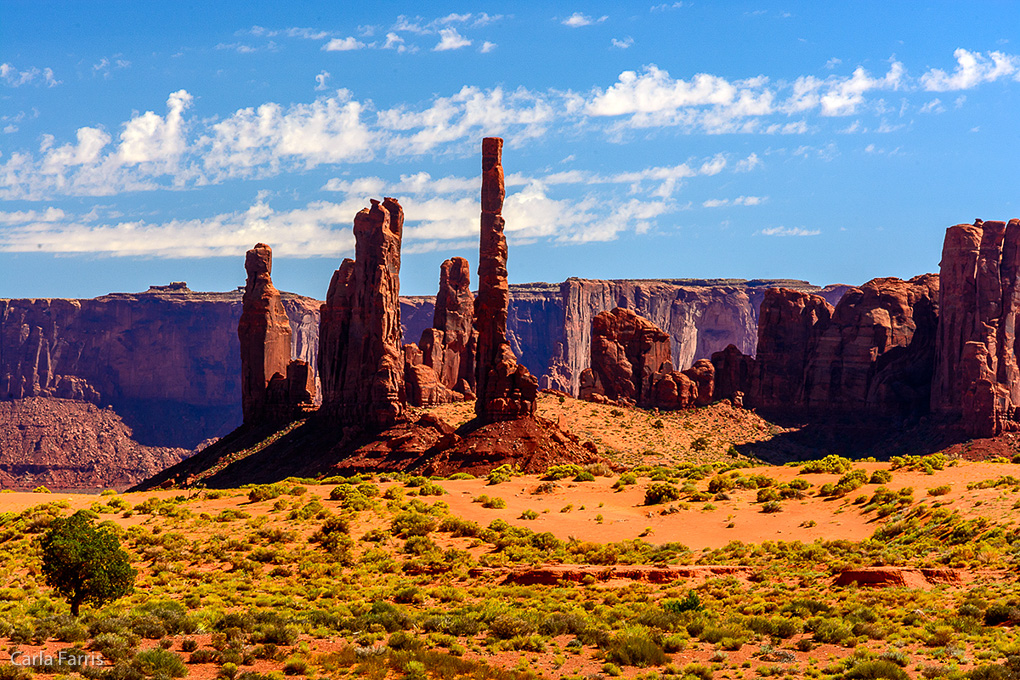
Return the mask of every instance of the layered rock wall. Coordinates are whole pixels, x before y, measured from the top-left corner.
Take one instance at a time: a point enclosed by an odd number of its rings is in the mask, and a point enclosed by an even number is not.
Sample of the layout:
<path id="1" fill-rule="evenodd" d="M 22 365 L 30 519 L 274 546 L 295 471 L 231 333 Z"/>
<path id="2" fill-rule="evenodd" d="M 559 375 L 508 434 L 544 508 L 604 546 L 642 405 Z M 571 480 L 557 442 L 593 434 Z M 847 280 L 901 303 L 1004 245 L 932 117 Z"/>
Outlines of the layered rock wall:
<path id="1" fill-rule="evenodd" d="M 33 397 L 62 397 L 113 407 L 142 444 L 190 448 L 211 437 L 224 435 L 242 422 L 240 348 L 236 331 L 242 311 L 242 292 L 202 293 L 188 290 L 185 284 L 153 287 L 145 294 L 112 294 L 93 299 L 0 299 L 0 401 Z M 315 362 L 318 330 L 318 301 L 282 292 L 282 302 L 291 326 L 291 358 Z"/>

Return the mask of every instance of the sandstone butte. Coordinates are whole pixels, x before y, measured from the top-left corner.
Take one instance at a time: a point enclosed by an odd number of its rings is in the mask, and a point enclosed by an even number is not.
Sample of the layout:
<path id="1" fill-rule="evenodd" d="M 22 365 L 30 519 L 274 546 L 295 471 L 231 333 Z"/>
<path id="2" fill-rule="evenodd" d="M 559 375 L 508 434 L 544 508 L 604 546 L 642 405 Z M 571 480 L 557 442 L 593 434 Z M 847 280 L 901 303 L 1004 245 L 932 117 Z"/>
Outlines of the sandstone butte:
<path id="1" fill-rule="evenodd" d="M 710 361 L 702 359 L 685 371 L 674 371 L 671 361 L 670 336 L 655 325 L 628 309 L 617 308 L 597 315 L 592 322 L 591 367 L 582 371 L 580 395 L 582 399 L 664 409 L 679 409 L 706 405 L 712 401 L 715 369 Z"/>

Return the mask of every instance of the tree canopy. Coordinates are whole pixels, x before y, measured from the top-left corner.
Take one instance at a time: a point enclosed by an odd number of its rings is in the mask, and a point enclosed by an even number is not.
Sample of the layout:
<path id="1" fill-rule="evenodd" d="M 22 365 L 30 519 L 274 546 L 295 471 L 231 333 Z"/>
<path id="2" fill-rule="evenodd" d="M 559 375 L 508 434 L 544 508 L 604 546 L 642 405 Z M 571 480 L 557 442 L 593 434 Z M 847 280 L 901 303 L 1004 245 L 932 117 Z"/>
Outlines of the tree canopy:
<path id="1" fill-rule="evenodd" d="M 72 615 L 77 616 L 81 605 L 86 603 L 98 606 L 117 599 L 132 592 L 137 571 L 130 566 L 130 557 L 120 546 L 118 538 L 108 530 L 94 527 L 94 520 L 87 511 L 78 511 L 72 517 L 56 519 L 41 540 L 43 574 L 46 583 L 69 602 Z"/>

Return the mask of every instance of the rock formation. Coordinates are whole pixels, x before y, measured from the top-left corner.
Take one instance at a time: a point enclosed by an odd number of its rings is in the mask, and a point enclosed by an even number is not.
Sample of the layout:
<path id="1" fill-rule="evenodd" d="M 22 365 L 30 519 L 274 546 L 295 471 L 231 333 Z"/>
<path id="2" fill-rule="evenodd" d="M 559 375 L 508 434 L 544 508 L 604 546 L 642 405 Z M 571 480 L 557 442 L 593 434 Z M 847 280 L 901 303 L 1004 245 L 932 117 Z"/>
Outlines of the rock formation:
<path id="1" fill-rule="evenodd" d="M 246 253 L 245 266 L 247 278 L 242 304 L 242 311 L 237 330 L 240 346 L 242 411 L 245 424 L 252 425 L 297 415 L 303 407 L 311 408 L 315 389 L 314 376 L 305 361 L 290 361 L 291 345 L 291 328 L 279 291 L 271 284 L 272 250 L 268 245 L 260 243 Z"/>
<path id="2" fill-rule="evenodd" d="M 42 484 L 52 490 L 123 489 L 185 459 L 192 451 L 179 448 L 143 446 L 133 439 L 131 430 L 114 411 L 81 401 L 48 397 L 29 397 L 11 401 L 0 401 L 0 489 L 31 490 Z"/>
<path id="3" fill-rule="evenodd" d="M 440 286 L 436 301 L 432 327 L 423 329 L 419 345 L 405 345 L 405 377 L 407 403 L 416 406 L 435 405 L 474 397 L 474 366 L 477 336 L 473 327 L 474 297 L 470 290 L 470 276 L 468 262 L 463 258 L 457 257 L 446 261 L 441 265 Z"/>
<path id="4" fill-rule="evenodd" d="M 372 206 L 359 212 L 354 219 L 355 259 L 346 258 L 332 277 L 325 302 L 322 306 L 319 342 L 319 376 L 323 391 L 322 411 L 329 419 L 344 425 L 380 429 L 394 424 L 403 411 L 403 359 L 400 349 L 399 269 L 403 219 L 402 209 L 396 199 L 386 198 L 382 203 L 372 199 Z"/>
<path id="5" fill-rule="evenodd" d="M 730 344 L 723 350 L 712 354 L 711 359 L 714 369 L 713 401 L 728 399 L 736 406 L 744 406 L 744 396 L 751 391 L 751 381 L 754 369 L 754 358 L 744 354 L 734 345 Z"/>
<path id="6" fill-rule="evenodd" d="M 616 308 L 611 311 L 598 313 L 592 321 L 591 336 L 591 367 L 582 371 L 580 395 L 582 399 L 592 400 L 597 394 L 606 399 L 623 403 L 644 405 L 652 402 L 653 377 L 663 365 L 670 363 L 670 337 L 656 326 L 628 309 Z"/>
<path id="7" fill-rule="evenodd" d="M 1020 264 L 1020 221 L 1014 219 L 1009 222 L 977 220 L 973 225 L 958 225 L 947 228 L 941 260 L 939 303 L 940 314 L 930 405 L 934 413 L 962 418 L 964 429 L 972 436 L 986 437 L 1017 429 L 1016 412 L 1020 399 L 1020 377 L 1017 366 L 1015 325 L 1020 299 L 1018 268 Z"/>
<path id="8" fill-rule="evenodd" d="M 240 348 L 236 331 L 242 311 L 242 291 L 222 293 L 194 292 L 181 282 L 170 286 L 154 286 L 142 293 L 115 293 L 92 299 L 0 299 L 0 401 L 33 397 L 62 397 L 113 407 L 141 444 L 191 449 L 206 439 L 224 435 L 242 422 Z M 317 350 L 319 302 L 289 293 L 280 293 L 291 327 L 290 357 L 314 364 Z"/>
<path id="9" fill-rule="evenodd" d="M 591 367 L 581 373 L 581 398 L 593 401 L 609 401 L 652 408 L 681 409 L 711 403 L 714 379 L 714 367 L 710 361 L 702 359 L 685 371 L 674 371 L 670 358 L 670 337 L 654 324 L 627 309 L 616 308 L 609 312 L 601 312 L 593 319 L 591 335 Z"/>
<path id="10" fill-rule="evenodd" d="M 802 385 L 795 400 L 807 408 L 829 411 L 864 412 L 894 416 L 918 416 L 927 410 L 934 355 L 936 330 L 938 319 L 938 276 L 928 274 L 906 281 L 895 278 L 875 279 L 858 288 L 851 288 L 836 306 L 829 321 L 816 324 Z"/>
<path id="11" fill-rule="evenodd" d="M 765 409 L 788 407 L 801 391 L 806 367 L 810 358 L 811 340 L 818 324 L 827 325 L 834 308 L 820 296 L 783 288 L 771 288 L 766 292 L 760 308 L 757 349 L 755 360 L 755 373 L 752 383 L 752 405 Z"/>
<path id="12" fill-rule="evenodd" d="M 505 224 L 501 212 L 505 194 L 503 172 L 501 161 L 502 138 L 484 138 L 482 144 L 481 227 L 479 265 L 479 292 L 475 304 L 475 327 L 478 333 L 476 364 L 477 394 L 475 412 L 480 422 L 492 422 L 516 419 L 534 414 L 539 382 L 516 359 L 507 339 L 507 316 L 509 293 L 506 264 L 508 251 L 503 229 Z"/>

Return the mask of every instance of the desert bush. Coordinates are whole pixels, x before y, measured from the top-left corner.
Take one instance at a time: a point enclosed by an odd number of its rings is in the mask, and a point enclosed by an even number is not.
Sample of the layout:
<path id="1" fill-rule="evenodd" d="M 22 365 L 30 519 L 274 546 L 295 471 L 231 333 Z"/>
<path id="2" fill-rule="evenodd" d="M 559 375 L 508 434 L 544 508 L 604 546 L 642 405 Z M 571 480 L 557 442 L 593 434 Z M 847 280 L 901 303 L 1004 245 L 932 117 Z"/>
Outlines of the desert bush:
<path id="1" fill-rule="evenodd" d="M 848 472 L 852 466 L 852 461 L 847 458 L 836 455 L 829 455 L 820 460 L 807 462 L 800 470 L 800 474 L 821 473 L 842 474 Z"/>
<path id="2" fill-rule="evenodd" d="M 875 470 L 870 477 L 868 481 L 869 484 L 886 484 L 892 482 L 892 474 L 887 470 Z"/>
<path id="3" fill-rule="evenodd" d="M 490 485 L 494 485 L 506 482 L 520 474 L 516 466 L 512 466 L 508 464 L 504 464 L 491 471 L 487 476 L 487 483 Z"/>
<path id="4" fill-rule="evenodd" d="M 650 484 L 645 493 L 645 498 L 644 505 L 651 505 L 660 504 L 678 500 L 681 496 L 681 490 L 676 485 L 662 482 L 658 482 Z"/>
<path id="5" fill-rule="evenodd" d="M 161 678 L 175 678 L 184 677 L 188 671 L 182 659 L 177 654 L 158 647 L 153 649 L 142 651 L 135 655 L 131 665 L 146 677 Z"/>
<path id="6" fill-rule="evenodd" d="M 406 538 L 413 536 L 424 536 L 435 530 L 438 524 L 437 520 L 433 517 L 414 510 L 409 510 L 398 513 L 391 522 L 391 533 L 395 536 Z"/>
<path id="7" fill-rule="evenodd" d="M 908 680 L 908 674 L 898 665 L 892 661 L 879 659 L 880 660 L 865 660 L 856 662 L 842 677 L 848 680 L 873 680 L 881 678 L 892 680 Z"/>
<path id="8" fill-rule="evenodd" d="M 605 658 L 609 662 L 626 666 L 644 667 L 661 665 L 665 663 L 666 657 L 664 650 L 646 633 L 638 631 L 623 631 L 614 636 L 605 650 Z"/>

